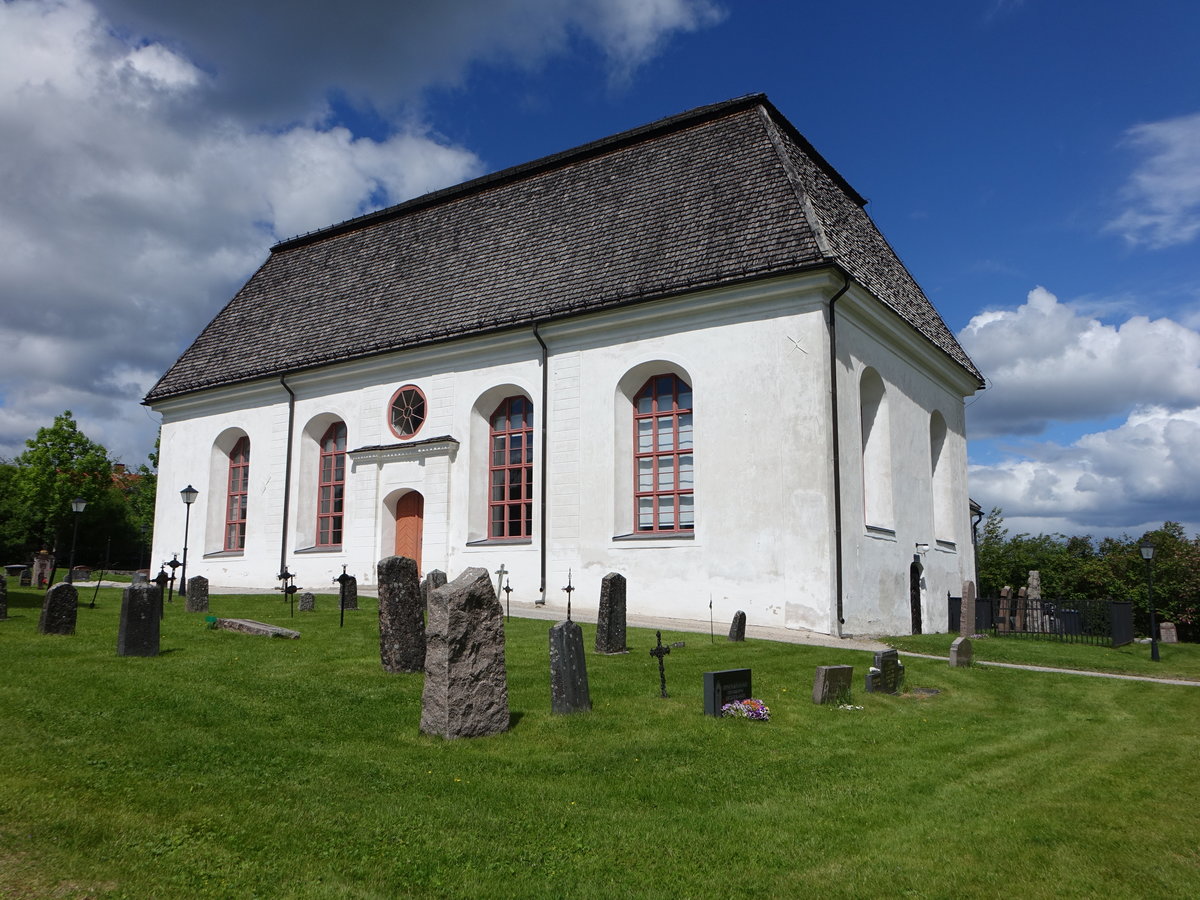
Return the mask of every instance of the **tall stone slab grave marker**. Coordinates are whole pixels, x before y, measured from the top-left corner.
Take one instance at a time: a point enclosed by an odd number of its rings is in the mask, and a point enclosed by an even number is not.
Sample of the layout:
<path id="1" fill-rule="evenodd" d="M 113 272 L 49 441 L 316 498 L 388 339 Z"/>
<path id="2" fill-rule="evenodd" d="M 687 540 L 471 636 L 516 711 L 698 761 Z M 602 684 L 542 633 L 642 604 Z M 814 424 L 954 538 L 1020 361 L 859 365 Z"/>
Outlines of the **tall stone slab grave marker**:
<path id="1" fill-rule="evenodd" d="M 975 582 L 971 580 L 965 580 L 962 587 L 960 621 L 960 634 L 965 636 L 976 633 L 976 589 Z"/>
<path id="2" fill-rule="evenodd" d="M 420 587 L 422 604 L 423 609 L 427 610 L 430 594 L 438 588 L 446 585 L 448 580 L 445 572 L 435 569 L 428 572 L 422 581 Z"/>
<path id="3" fill-rule="evenodd" d="M 729 641 L 741 642 L 745 640 L 746 616 L 744 611 L 739 610 L 735 614 L 732 621 L 728 637 Z"/>
<path id="4" fill-rule="evenodd" d="M 467 569 L 452 582 L 431 592 L 426 635 L 426 674 L 422 698 L 421 732 L 446 738 L 477 737 L 502 733 L 510 727 L 504 649 L 503 610 L 493 588 L 488 570 L 479 566 Z"/>
<path id="5" fill-rule="evenodd" d="M 117 656 L 157 656 L 160 651 L 160 608 L 162 601 L 161 589 L 154 583 L 136 583 L 123 590 L 117 642 Z"/>
<path id="6" fill-rule="evenodd" d="M 185 606 L 185 612 L 200 612 L 205 613 L 209 612 L 209 583 L 207 578 L 203 576 L 194 576 L 188 579 L 186 587 Z"/>
<path id="7" fill-rule="evenodd" d="M 344 586 L 344 598 L 345 596 L 343 610 L 359 610 L 358 601 L 357 580 L 356 576 L 348 576 L 347 580 Z"/>
<path id="8" fill-rule="evenodd" d="M 554 714 L 567 714 L 591 710 L 591 704 L 582 629 L 577 623 L 568 620 L 555 624 L 549 631 L 549 653 L 551 684 L 551 709 Z"/>
<path id="9" fill-rule="evenodd" d="M 380 646 L 381 663 L 385 671 L 392 673 L 419 672 L 425 668 L 426 642 L 423 605 L 416 561 L 408 557 L 388 556 L 377 563 L 379 607 Z"/>
<path id="10" fill-rule="evenodd" d="M 618 573 L 608 573 L 602 580 L 595 641 L 595 652 L 605 654 L 620 654 L 629 652 L 626 643 L 626 578 Z"/>
<path id="11" fill-rule="evenodd" d="M 54 585 L 46 592 L 37 630 L 42 634 L 51 634 L 74 635 L 76 627 L 78 595 L 75 585 L 63 582 Z"/>

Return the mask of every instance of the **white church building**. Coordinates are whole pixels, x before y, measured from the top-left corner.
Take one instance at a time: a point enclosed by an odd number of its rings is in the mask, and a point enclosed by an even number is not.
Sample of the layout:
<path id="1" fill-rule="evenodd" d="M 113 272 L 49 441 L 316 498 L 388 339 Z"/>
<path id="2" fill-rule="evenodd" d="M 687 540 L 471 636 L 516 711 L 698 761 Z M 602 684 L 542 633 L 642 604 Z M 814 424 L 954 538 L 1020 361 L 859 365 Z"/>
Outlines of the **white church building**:
<path id="1" fill-rule="evenodd" d="M 974 578 L 963 401 L 985 385 L 981 375 L 864 210 L 865 201 L 762 94 L 704 107 L 284 241 L 151 390 L 144 402 L 162 416 L 154 562 L 182 553 L 187 519 L 188 571 L 219 587 L 271 587 L 286 569 L 303 590 L 332 592 L 343 569 L 370 587 L 379 558 L 398 553 L 454 577 L 468 565 L 507 570 L 512 599 L 565 607 L 570 577 L 576 609 L 597 605 L 601 577 L 615 571 L 627 577 L 629 613 L 695 619 L 728 620 L 743 609 L 749 623 L 847 635 L 947 630 L 947 597 Z M 189 509 L 179 494 L 189 484 L 199 492 Z"/>

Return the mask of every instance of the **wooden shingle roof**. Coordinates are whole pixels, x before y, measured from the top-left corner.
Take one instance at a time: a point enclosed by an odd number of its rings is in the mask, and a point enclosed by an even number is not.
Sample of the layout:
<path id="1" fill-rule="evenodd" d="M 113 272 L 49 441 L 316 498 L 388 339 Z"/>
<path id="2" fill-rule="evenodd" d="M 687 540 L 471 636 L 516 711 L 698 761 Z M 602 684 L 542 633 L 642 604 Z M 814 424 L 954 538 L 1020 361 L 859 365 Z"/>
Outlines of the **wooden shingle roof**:
<path id="1" fill-rule="evenodd" d="M 705 288 L 837 264 L 983 385 L 978 371 L 863 209 L 865 202 L 761 94 L 698 109 L 276 244 L 267 260 L 154 386 L 145 402 L 362 357 L 462 338 Z"/>

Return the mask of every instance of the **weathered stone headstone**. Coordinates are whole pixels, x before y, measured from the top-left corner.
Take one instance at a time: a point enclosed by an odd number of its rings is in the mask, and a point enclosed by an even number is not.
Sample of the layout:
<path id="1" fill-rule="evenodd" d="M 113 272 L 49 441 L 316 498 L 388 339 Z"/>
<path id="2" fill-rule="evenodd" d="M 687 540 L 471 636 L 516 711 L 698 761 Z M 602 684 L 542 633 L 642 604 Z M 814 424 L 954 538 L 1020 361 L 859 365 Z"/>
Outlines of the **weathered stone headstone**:
<path id="1" fill-rule="evenodd" d="M 52 586 L 46 593 L 39 621 L 38 632 L 44 634 L 74 635 L 76 626 L 78 594 L 73 585 L 64 582 Z"/>
<path id="2" fill-rule="evenodd" d="M 225 630 L 252 635 L 284 638 L 289 639 L 299 639 L 301 636 L 299 632 L 289 629 L 253 620 L 243 619 L 215 618 L 212 622 L 212 627 L 216 629 Z"/>
<path id="3" fill-rule="evenodd" d="M 967 667 L 971 666 L 973 659 L 973 648 L 970 640 L 965 637 L 959 637 L 952 642 L 949 655 L 949 665 L 952 667 Z"/>
<path id="4" fill-rule="evenodd" d="M 150 583 L 148 573 L 144 571 L 138 571 L 133 574 L 131 584 L 146 584 Z"/>
<path id="5" fill-rule="evenodd" d="M 187 579 L 185 605 L 185 611 L 207 613 L 209 609 L 209 583 L 207 578 L 203 576 L 194 576 Z"/>
<path id="6" fill-rule="evenodd" d="M 620 654 L 629 652 L 626 643 L 626 578 L 618 573 L 608 573 L 602 580 L 595 641 L 595 651 L 604 654 Z"/>
<path id="7" fill-rule="evenodd" d="M 551 682 L 551 709 L 554 714 L 568 714 L 590 710 L 592 706 L 590 698 L 582 629 L 579 624 L 572 621 L 562 621 L 549 629 L 549 655 Z"/>
<path id="8" fill-rule="evenodd" d="M 728 641 L 734 641 L 739 642 L 745 640 L 746 616 L 744 611 L 739 610 L 735 614 L 732 621 L 728 637 Z"/>
<path id="9" fill-rule="evenodd" d="M 0 620 L 7 619 L 7 577 L 0 574 Z"/>
<path id="10" fill-rule="evenodd" d="M 1002 633 L 1006 633 L 1011 631 L 1011 619 L 1012 609 L 1011 586 L 1004 586 L 1000 592 L 999 607 L 998 618 L 996 622 L 996 631 Z"/>
<path id="11" fill-rule="evenodd" d="M 380 654 L 383 670 L 393 673 L 419 672 L 424 670 L 426 651 L 426 641 L 420 585 L 416 560 L 407 557 L 389 556 L 379 561 L 377 565 L 379 606 Z"/>
<path id="12" fill-rule="evenodd" d="M 874 653 L 873 664 L 866 677 L 866 689 L 868 693 L 876 692 L 894 694 L 898 693 L 903 683 L 904 675 L 904 666 L 899 660 L 898 651 L 893 649 Z"/>
<path id="13" fill-rule="evenodd" d="M 117 652 L 118 656 L 157 656 L 160 649 L 160 607 L 162 600 L 161 591 L 157 585 L 142 582 L 132 584 L 123 591 L 118 633 Z"/>
<path id="14" fill-rule="evenodd" d="M 357 580 L 356 576 L 348 576 L 343 588 L 344 594 L 344 610 L 359 610 L 358 601 Z"/>
<path id="15" fill-rule="evenodd" d="M 1178 643 L 1178 639 L 1177 628 L 1175 624 L 1170 622 L 1162 622 L 1159 626 L 1161 643 L 1170 644 L 1174 644 Z"/>
<path id="16" fill-rule="evenodd" d="M 315 611 L 315 595 L 311 592 L 306 591 L 299 594 L 298 605 L 299 612 L 310 612 Z"/>
<path id="17" fill-rule="evenodd" d="M 56 567 L 56 559 L 54 555 L 44 548 L 34 556 L 32 571 L 33 584 L 40 588 L 49 586 Z"/>
<path id="18" fill-rule="evenodd" d="M 720 718 L 722 708 L 725 704 L 752 698 L 752 671 L 748 668 L 703 672 L 704 714 Z"/>
<path id="19" fill-rule="evenodd" d="M 452 582 L 431 592 L 426 637 L 426 674 L 422 698 L 421 732 L 446 738 L 476 737 L 502 733 L 510 727 L 504 652 L 503 612 L 486 569 L 475 567 L 467 569 Z"/>
<path id="20" fill-rule="evenodd" d="M 976 627 L 976 589 L 974 581 L 964 580 L 962 590 L 960 621 L 960 634 L 967 635 L 975 633 Z"/>
<path id="21" fill-rule="evenodd" d="M 812 697 L 813 703 L 819 705 L 849 702 L 852 686 L 853 666 L 848 665 L 816 666 Z"/>
<path id="22" fill-rule="evenodd" d="M 420 585 L 422 605 L 423 609 L 427 610 L 430 595 L 432 591 L 447 584 L 447 577 L 446 573 L 438 569 L 434 569 L 427 573 Z"/>

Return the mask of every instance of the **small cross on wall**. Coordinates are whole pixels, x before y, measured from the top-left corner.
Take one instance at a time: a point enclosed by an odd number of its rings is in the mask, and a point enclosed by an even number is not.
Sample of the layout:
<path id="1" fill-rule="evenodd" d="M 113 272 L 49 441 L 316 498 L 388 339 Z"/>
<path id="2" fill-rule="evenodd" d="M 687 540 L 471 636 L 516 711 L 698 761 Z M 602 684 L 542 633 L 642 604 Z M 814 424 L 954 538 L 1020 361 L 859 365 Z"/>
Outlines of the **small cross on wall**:
<path id="1" fill-rule="evenodd" d="M 568 574 L 568 584 L 561 589 L 567 594 L 567 621 L 571 622 L 571 594 L 575 589 L 572 584 L 572 570 L 569 569 Z"/>

